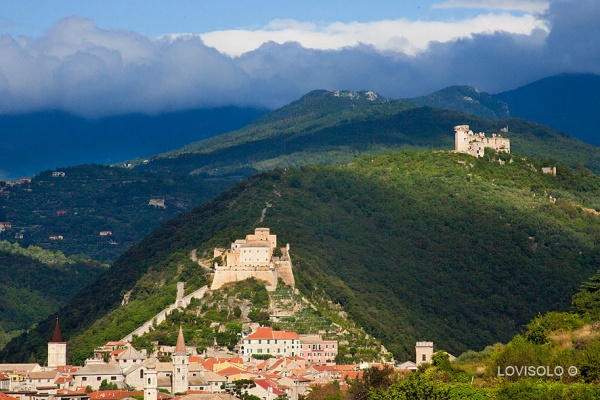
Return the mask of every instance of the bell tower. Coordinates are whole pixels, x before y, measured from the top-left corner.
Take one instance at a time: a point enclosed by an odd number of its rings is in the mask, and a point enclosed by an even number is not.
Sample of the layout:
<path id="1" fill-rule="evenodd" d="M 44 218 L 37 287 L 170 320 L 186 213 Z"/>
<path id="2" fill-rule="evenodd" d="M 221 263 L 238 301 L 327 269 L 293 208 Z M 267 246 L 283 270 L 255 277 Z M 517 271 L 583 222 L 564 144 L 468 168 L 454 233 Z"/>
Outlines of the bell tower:
<path id="1" fill-rule="evenodd" d="M 53 368 L 61 366 L 66 366 L 66 342 L 63 341 L 58 322 L 58 318 L 57 316 L 54 331 L 52 339 L 48 344 L 48 367 Z"/>
<path id="2" fill-rule="evenodd" d="M 172 394 L 187 392 L 189 387 L 188 377 L 189 363 L 189 359 L 186 350 L 182 327 L 180 326 L 179 334 L 176 346 L 172 356 L 173 369 L 172 378 Z"/>

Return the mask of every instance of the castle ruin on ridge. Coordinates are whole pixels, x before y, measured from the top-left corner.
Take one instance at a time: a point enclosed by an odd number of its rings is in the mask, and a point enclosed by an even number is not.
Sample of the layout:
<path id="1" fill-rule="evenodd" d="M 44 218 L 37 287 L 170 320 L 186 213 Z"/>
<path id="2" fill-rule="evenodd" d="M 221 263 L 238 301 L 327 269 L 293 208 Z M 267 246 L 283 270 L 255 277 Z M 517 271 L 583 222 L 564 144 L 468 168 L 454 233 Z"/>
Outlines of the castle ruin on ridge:
<path id="1" fill-rule="evenodd" d="M 270 228 L 256 228 L 254 234 L 247 235 L 245 239 L 239 239 L 232 243 L 230 249 L 214 248 L 214 258 L 221 257 L 222 265 L 215 264 L 215 272 L 211 290 L 218 289 L 227 283 L 241 281 L 252 277 L 265 282 L 271 286 L 276 286 L 279 278 L 287 285 L 294 287 L 295 283 L 292 271 L 292 266 L 289 254 L 289 243 L 285 247 L 277 248 L 277 236 L 270 233 Z"/>
<path id="2" fill-rule="evenodd" d="M 454 127 L 455 137 L 455 152 L 462 153 L 466 153 L 476 157 L 483 157 L 485 148 L 491 148 L 498 152 L 510 153 L 510 140 L 498 134 L 494 134 L 490 137 L 486 137 L 484 132 L 474 133 L 470 130 L 469 125 L 459 125 Z"/>

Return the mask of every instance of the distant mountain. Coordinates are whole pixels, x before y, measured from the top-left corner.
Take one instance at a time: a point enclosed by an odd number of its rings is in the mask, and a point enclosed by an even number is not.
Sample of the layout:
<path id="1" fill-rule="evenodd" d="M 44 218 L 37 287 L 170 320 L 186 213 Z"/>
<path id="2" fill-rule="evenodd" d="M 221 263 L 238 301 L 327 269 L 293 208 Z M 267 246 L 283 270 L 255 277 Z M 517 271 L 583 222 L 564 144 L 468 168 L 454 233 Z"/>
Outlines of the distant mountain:
<path id="1" fill-rule="evenodd" d="M 377 338 L 400 359 L 413 359 L 414 340 L 430 340 L 453 354 L 508 340 L 539 312 L 567 309 L 579 284 L 596 270 L 600 259 L 600 179 L 588 170 L 557 165 L 557 175 L 541 173 L 547 161 L 489 152 L 482 158 L 442 151 L 411 151 L 379 155 L 366 155 L 345 165 L 278 169 L 253 176 L 201 206 L 166 223 L 118 259 L 113 266 L 59 312 L 72 359 L 83 359 L 99 344 L 122 337 L 134 328 L 137 322 L 150 319 L 160 308 L 175 301 L 177 280 L 193 280 L 203 270 L 189 258 L 194 249 L 200 257 L 210 257 L 213 248 L 224 246 L 258 227 L 270 227 L 280 243 L 289 243 L 297 287 L 306 297 L 328 297 L 371 334 Z M 47 319 L 31 332 L 13 340 L 0 356 L 3 361 L 23 360 L 36 353 L 41 361 L 45 356 L 45 340 L 51 334 L 52 320 Z M 102 287 L 102 296 L 93 295 Z"/>
<path id="2" fill-rule="evenodd" d="M 565 74 L 553 76 L 539 80 L 523 87 L 494 95 L 496 99 L 506 102 L 509 106 L 511 116 L 537 122 L 549 126 L 558 131 L 563 132 L 584 142 L 600 146 L 600 120 L 598 116 L 600 109 L 600 75 L 586 74 Z"/>
<path id="3" fill-rule="evenodd" d="M 15 179 L 26 176 L 32 176 L 43 170 L 82 164 L 107 164 L 138 157 L 144 157 L 178 148 L 188 143 L 242 127 L 266 112 L 265 110 L 249 108 L 223 107 L 224 108 L 191 110 L 157 115 L 148 115 L 136 114 L 106 117 L 98 119 L 87 119 L 62 112 L 41 112 L 18 115 L 0 115 L 0 179 Z"/>
<path id="4" fill-rule="evenodd" d="M 421 105 L 448 110 L 458 111 L 488 119 L 501 119 L 510 117 L 509 108 L 505 102 L 500 100 L 485 92 L 480 92 L 475 88 L 468 86 L 451 86 L 428 95 L 414 98 L 402 99 L 405 101 Z"/>
<path id="5" fill-rule="evenodd" d="M 466 123 L 475 131 L 493 133 L 508 125 L 512 151 L 522 155 L 554 159 L 571 165 L 580 162 L 600 174 L 600 149 L 583 143 L 538 124 L 516 119 L 489 120 L 460 112 L 422 106 L 402 101 L 394 101 L 371 95 L 321 91 L 313 91 L 294 102 L 262 117 L 246 127 L 236 131 L 194 143 L 177 150 L 149 158 L 147 163 L 137 162 L 135 167 L 141 170 L 200 175 L 209 179 L 239 179 L 255 172 L 280 167 L 316 164 L 336 164 L 347 163 L 361 153 L 377 153 L 401 149 L 452 149 L 454 145 L 453 126 Z M 479 98 L 487 104 L 496 105 L 500 103 L 482 94 Z M 460 89 L 454 93 L 474 93 Z"/>

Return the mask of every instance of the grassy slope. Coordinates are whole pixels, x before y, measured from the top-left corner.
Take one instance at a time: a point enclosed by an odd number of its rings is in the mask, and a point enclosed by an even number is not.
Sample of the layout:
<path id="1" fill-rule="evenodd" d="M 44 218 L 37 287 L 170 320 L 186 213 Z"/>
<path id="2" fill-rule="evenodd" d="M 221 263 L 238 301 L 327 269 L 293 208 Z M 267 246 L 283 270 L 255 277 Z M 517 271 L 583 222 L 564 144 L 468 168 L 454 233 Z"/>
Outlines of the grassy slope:
<path id="1" fill-rule="evenodd" d="M 103 297 L 91 299 L 84 292 L 72 303 L 78 306 L 63 310 L 61 320 L 68 321 L 68 337 L 73 337 L 89 328 L 94 319 L 119 306 L 123 295 L 144 275 L 150 295 L 158 280 L 146 272 L 161 273 L 175 252 L 183 256 L 195 247 L 206 253 L 248 233 L 256 226 L 269 226 L 282 243 L 289 242 L 299 289 L 307 295 L 323 291 L 402 359 L 410 356 L 415 340 L 430 339 L 454 354 L 501 340 L 506 341 L 539 311 L 565 309 L 578 284 L 596 268 L 599 257 L 600 218 L 584 211 L 576 204 L 600 210 L 598 199 L 599 178 L 585 171 L 576 172 L 561 166 L 557 177 L 542 174 L 518 157 L 503 155 L 506 165 L 457 154 L 426 152 L 365 157 L 346 166 L 290 168 L 253 176 L 212 201 L 163 225 L 124 255 L 95 285 L 106 289 Z M 122 308 L 103 322 L 111 325 L 112 339 L 121 333 L 116 317 L 125 318 Z M 30 347 L 21 339 L 13 343 L 14 359 L 30 353 Z M 99 322 L 86 335 L 96 332 L 89 345 L 99 344 L 107 340 Z M 136 319 L 149 318 L 156 309 L 140 310 Z M 272 205 L 261 224 L 258 219 L 268 200 Z M 37 332 L 50 332 L 50 323 L 44 323 Z M 554 204 L 549 201 L 548 194 L 559 200 Z"/>

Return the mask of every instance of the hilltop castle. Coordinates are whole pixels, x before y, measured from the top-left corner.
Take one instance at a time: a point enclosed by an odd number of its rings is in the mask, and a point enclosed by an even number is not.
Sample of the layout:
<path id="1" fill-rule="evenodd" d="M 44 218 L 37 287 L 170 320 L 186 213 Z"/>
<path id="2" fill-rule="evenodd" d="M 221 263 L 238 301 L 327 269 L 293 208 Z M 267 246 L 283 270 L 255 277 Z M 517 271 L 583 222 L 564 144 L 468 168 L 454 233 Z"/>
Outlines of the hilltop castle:
<path id="1" fill-rule="evenodd" d="M 254 234 L 247 235 L 245 239 L 239 239 L 232 243 L 230 249 L 214 248 L 214 258 L 221 257 L 222 265 L 215 264 L 215 272 L 211 290 L 217 289 L 227 283 L 241 281 L 252 277 L 265 282 L 271 286 L 276 286 L 279 278 L 286 284 L 293 287 L 295 285 L 289 253 L 289 244 L 281 248 L 277 248 L 277 236 L 270 233 L 270 228 L 256 228 Z"/>
<path id="2" fill-rule="evenodd" d="M 455 152 L 466 153 L 476 157 L 483 157 L 485 148 L 491 148 L 498 152 L 510 153 L 510 140 L 502 137 L 501 135 L 494 134 L 490 137 L 486 137 L 484 132 L 474 133 L 470 129 L 468 125 L 459 125 L 454 127 L 455 137 Z"/>

